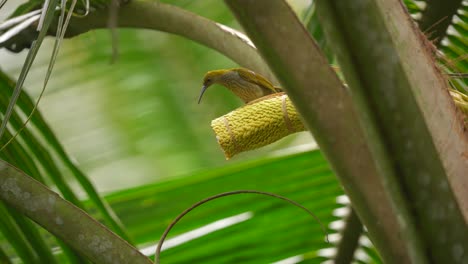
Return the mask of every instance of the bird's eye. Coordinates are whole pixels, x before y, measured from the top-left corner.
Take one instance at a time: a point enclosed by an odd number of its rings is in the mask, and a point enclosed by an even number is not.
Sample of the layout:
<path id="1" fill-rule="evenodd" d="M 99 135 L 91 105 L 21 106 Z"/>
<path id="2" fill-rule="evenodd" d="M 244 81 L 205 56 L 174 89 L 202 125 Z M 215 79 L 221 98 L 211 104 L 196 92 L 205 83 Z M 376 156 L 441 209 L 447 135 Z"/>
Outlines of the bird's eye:
<path id="1" fill-rule="evenodd" d="M 205 81 L 207 82 L 211 82 L 211 79 L 209 78 Z"/>

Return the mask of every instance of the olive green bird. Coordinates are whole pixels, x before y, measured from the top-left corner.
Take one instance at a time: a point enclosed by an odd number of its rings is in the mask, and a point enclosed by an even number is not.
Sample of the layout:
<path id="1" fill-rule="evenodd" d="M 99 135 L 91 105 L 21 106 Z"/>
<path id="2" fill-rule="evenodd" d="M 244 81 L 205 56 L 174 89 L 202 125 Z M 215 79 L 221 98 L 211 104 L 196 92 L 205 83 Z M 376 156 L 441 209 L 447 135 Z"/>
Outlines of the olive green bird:
<path id="1" fill-rule="evenodd" d="M 264 77 L 248 69 L 242 68 L 234 68 L 230 69 L 225 69 L 210 71 L 206 73 L 203 82 L 203 86 L 198 101 L 200 103 L 202 96 L 209 86 L 215 84 L 219 84 L 224 86 L 234 93 L 238 97 L 247 103 L 264 96 L 280 92 L 282 91 L 280 88 L 276 87 Z"/>

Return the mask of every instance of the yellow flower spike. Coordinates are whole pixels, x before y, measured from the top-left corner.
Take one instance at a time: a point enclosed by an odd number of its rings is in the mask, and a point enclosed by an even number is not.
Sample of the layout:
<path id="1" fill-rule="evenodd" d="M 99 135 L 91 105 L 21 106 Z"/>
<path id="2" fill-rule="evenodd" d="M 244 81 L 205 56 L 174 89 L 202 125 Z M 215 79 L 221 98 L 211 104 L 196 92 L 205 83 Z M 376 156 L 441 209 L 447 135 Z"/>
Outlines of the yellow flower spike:
<path id="1" fill-rule="evenodd" d="M 215 133 L 219 144 L 223 150 L 227 160 L 235 155 L 245 151 L 256 149 L 272 143 L 290 134 L 306 130 L 300 118 L 299 114 L 292 104 L 287 95 L 283 93 L 276 93 L 258 99 L 212 121 L 211 125 Z"/>

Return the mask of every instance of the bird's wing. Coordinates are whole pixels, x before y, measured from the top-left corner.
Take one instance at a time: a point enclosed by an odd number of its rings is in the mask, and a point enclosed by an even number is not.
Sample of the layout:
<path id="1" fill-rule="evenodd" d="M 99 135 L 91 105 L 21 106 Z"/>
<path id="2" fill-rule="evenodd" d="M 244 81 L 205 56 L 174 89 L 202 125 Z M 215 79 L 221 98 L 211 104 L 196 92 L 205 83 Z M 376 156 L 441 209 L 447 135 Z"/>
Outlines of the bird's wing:
<path id="1" fill-rule="evenodd" d="M 273 85 L 273 84 L 269 82 L 266 78 L 252 71 L 247 69 L 239 68 L 240 69 L 236 69 L 240 77 L 247 81 L 254 83 L 259 86 L 265 89 L 272 91 L 272 93 L 276 93 L 277 91 Z"/>

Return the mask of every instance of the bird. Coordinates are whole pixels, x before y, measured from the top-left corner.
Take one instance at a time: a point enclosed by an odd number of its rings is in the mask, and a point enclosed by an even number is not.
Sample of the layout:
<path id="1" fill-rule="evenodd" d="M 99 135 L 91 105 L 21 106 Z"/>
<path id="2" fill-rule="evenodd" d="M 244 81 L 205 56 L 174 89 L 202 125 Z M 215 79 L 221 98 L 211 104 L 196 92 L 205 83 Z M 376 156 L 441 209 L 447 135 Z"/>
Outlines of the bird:
<path id="1" fill-rule="evenodd" d="M 243 68 L 233 68 L 229 69 L 223 69 L 210 71 L 205 74 L 203 81 L 203 86 L 198 101 L 199 104 L 205 91 L 213 84 L 219 84 L 226 87 L 244 102 L 248 103 L 261 97 L 275 93 L 282 92 L 281 88 L 275 86 L 263 76 L 249 69 Z"/>

